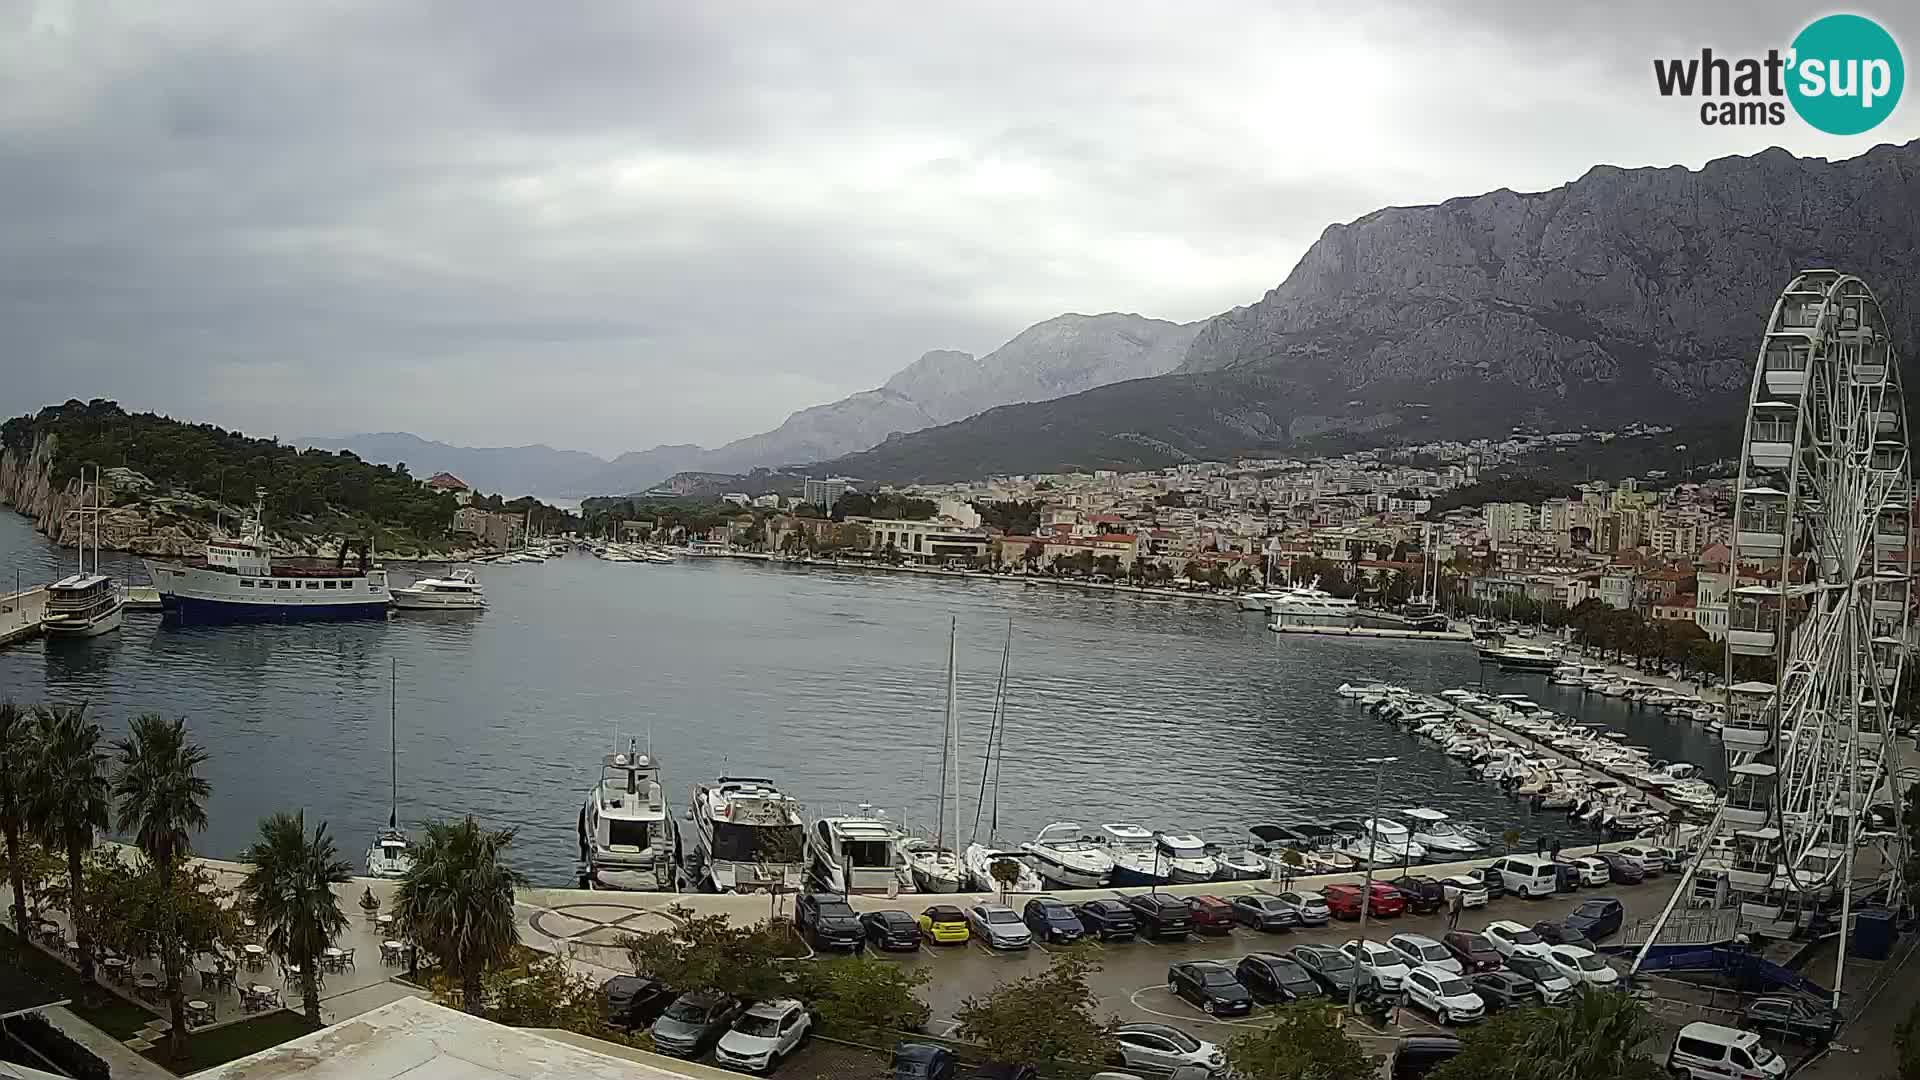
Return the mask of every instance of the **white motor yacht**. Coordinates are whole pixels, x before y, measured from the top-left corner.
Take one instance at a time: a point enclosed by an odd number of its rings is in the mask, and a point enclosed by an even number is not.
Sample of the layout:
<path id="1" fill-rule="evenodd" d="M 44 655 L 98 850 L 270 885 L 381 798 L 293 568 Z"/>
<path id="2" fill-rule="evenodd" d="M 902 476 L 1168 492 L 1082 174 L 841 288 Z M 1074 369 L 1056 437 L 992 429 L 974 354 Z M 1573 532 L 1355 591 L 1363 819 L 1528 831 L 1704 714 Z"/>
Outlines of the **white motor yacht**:
<path id="1" fill-rule="evenodd" d="M 1315 625 L 1346 625 L 1357 610 L 1357 603 L 1351 598 L 1337 598 L 1317 587 L 1317 583 L 1313 585 L 1295 587 L 1282 592 L 1269 601 L 1269 609 L 1279 624 Z"/>
<path id="2" fill-rule="evenodd" d="M 1113 876 L 1114 862 L 1109 852 L 1090 836 L 1084 835 L 1077 822 L 1056 822 L 1040 830 L 1034 840 L 1020 845 L 1043 878 L 1063 888 L 1072 889 L 1104 888 Z"/>
<path id="3" fill-rule="evenodd" d="M 454 570 L 447 578 L 423 578 L 406 587 L 391 589 L 394 606 L 401 609 L 418 610 L 475 610 L 484 608 L 486 603 L 482 589 L 471 569 Z"/>
<path id="4" fill-rule="evenodd" d="M 673 836 L 660 779 L 660 768 L 656 759 L 635 749 L 603 756 L 600 779 L 588 793 L 579 816 L 578 831 L 581 858 L 589 886 L 609 889 L 651 891 L 674 888 Z"/>
<path id="5" fill-rule="evenodd" d="M 1154 833 L 1133 823 L 1107 823 L 1102 826 L 1106 846 L 1114 862 L 1110 882 L 1114 887 L 1206 882 L 1213 880 L 1218 868 L 1214 860 L 1205 853 L 1205 846 L 1197 837 L 1184 834 Z"/>
<path id="6" fill-rule="evenodd" d="M 1387 866 L 1419 861 L 1426 857 L 1426 848 L 1414 840 L 1406 827 L 1389 819 L 1368 817 L 1357 824 L 1357 832 L 1341 849 L 1361 865 L 1371 860 L 1376 866 Z"/>
<path id="7" fill-rule="evenodd" d="M 1281 594 L 1269 592 L 1248 592 L 1240 594 L 1236 597 L 1239 610 L 1246 611 L 1267 611 L 1271 602 Z"/>
<path id="8" fill-rule="evenodd" d="M 1484 837 L 1477 836 L 1451 821 L 1444 812 L 1423 807 L 1404 810 L 1403 815 L 1411 821 L 1412 840 L 1425 848 L 1429 856 L 1435 857 L 1472 855 L 1483 851 L 1487 845 Z"/>
<path id="9" fill-rule="evenodd" d="M 977 891 L 1031 894 L 1042 892 L 1044 887 L 1041 877 L 1024 859 L 1024 853 L 1002 850 L 978 843 L 972 843 L 964 851 L 964 861 L 971 887 Z M 1017 875 L 1012 883 L 1003 886 L 993 875 L 993 866 L 998 863 L 1012 863 L 1017 869 Z"/>
<path id="10" fill-rule="evenodd" d="M 801 888 L 807 864 L 801 806 L 797 800 L 781 792 L 769 778 L 721 776 L 716 782 L 696 785 L 691 802 L 691 842 L 685 845 L 683 873 L 691 887 L 725 893 L 744 893 L 773 890 L 796 891 Z"/>
<path id="11" fill-rule="evenodd" d="M 816 820 L 807 833 L 809 863 L 816 882 L 823 890 L 843 894 L 894 895 L 913 891 L 913 879 L 898 845 L 903 838 L 901 831 L 873 807 L 862 804 L 857 816 L 832 816 Z"/>

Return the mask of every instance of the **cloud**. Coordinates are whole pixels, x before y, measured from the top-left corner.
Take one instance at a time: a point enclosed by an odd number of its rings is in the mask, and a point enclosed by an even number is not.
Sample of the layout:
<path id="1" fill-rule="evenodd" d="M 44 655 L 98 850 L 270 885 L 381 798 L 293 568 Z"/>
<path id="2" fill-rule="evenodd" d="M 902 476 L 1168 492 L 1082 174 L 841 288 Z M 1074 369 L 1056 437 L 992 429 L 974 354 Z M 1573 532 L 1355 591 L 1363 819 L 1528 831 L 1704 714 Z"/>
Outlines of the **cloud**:
<path id="1" fill-rule="evenodd" d="M 845 4 L 348 0 L 295 7 L 243 0 L 153 5 L 0 1 L 0 405 L 12 412 L 91 395 L 280 435 L 394 429 L 484 445 L 541 441 L 611 453 L 661 442 L 718 442 L 774 425 L 790 410 L 872 386 L 929 348 L 991 349 L 1026 325 L 1065 310 L 1131 310 L 1185 321 L 1249 301 L 1277 283 L 1325 226 L 1385 206 L 1566 182 L 1595 164 L 1690 164 L 1775 144 L 1840 157 L 1866 146 L 1790 128 L 1712 131 L 1651 91 L 1651 57 L 1782 44 L 1805 17 L 1785 4 L 1713 12 L 1675 4 L 1572 9 L 1534 4 L 1277 6 L 1257 3 Z M 1905 139 L 1920 131 L 1909 105 L 1873 138 Z"/>

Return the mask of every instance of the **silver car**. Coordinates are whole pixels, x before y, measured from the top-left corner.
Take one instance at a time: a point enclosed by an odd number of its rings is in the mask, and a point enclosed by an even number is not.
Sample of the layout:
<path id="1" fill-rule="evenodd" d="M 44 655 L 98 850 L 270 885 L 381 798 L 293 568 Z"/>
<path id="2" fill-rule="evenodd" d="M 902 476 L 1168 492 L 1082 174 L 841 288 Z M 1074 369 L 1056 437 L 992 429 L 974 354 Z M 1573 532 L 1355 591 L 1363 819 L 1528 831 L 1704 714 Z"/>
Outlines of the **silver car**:
<path id="1" fill-rule="evenodd" d="M 1324 926 L 1329 922 L 1330 912 L 1323 896 L 1319 892 L 1299 891 L 1287 891 L 1277 895 L 1276 900 L 1283 906 L 1294 911 L 1298 916 L 1302 926 Z"/>
<path id="2" fill-rule="evenodd" d="M 1126 1068 L 1165 1074 L 1183 1066 L 1208 1073 L 1223 1069 L 1226 1063 L 1222 1051 L 1214 1044 L 1196 1038 L 1177 1028 L 1157 1023 L 1131 1023 L 1120 1025 L 1114 1032 L 1115 1042 Z"/>
<path id="3" fill-rule="evenodd" d="M 1031 933 L 1020 916 L 1009 907 L 1000 904 L 982 903 L 968 908 L 966 914 L 968 924 L 973 935 L 991 948 L 1000 949 L 1026 949 L 1031 943 Z"/>

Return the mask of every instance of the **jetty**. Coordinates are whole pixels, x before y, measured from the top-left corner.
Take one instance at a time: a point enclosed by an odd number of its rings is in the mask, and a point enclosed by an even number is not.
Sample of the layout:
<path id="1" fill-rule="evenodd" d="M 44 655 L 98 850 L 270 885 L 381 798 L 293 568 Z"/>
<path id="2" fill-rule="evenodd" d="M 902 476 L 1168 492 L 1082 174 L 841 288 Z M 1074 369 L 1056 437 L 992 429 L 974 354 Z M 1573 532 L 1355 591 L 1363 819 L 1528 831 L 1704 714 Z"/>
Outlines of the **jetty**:
<path id="1" fill-rule="evenodd" d="M 1465 642 L 1473 640 L 1470 633 L 1459 631 L 1436 631 L 1392 628 L 1335 626 L 1282 623 L 1276 621 L 1267 626 L 1270 631 L 1285 634 L 1300 634 L 1324 636 Z"/>
<path id="2" fill-rule="evenodd" d="M 31 639 L 40 635 L 46 600 L 46 586 L 37 586 L 0 596 L 0 649 Z"/>

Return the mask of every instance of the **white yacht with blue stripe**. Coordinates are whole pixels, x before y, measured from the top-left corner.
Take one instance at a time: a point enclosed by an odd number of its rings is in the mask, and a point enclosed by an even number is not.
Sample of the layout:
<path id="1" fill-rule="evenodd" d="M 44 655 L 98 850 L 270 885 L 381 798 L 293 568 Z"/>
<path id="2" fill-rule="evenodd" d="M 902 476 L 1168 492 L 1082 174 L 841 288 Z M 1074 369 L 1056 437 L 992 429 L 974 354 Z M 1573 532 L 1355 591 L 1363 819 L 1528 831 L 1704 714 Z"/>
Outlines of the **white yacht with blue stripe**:
<path id="1" fill-rule="evenodd" d="M 345 545 L 338 560 L 288 558 L 274 564 L 263 527 L 264 495 L 242 525 L 238 539 L 209 539 L 204 559 L 185 564 L 148 561 L 146 565 L 161 596 L 163 609 L 182 624 L 315 621 L 385 617 L 392 598 L 385 570 L 371 567 L 369 555 L 362 550 L 356 567 L 347 566 Z"/>

